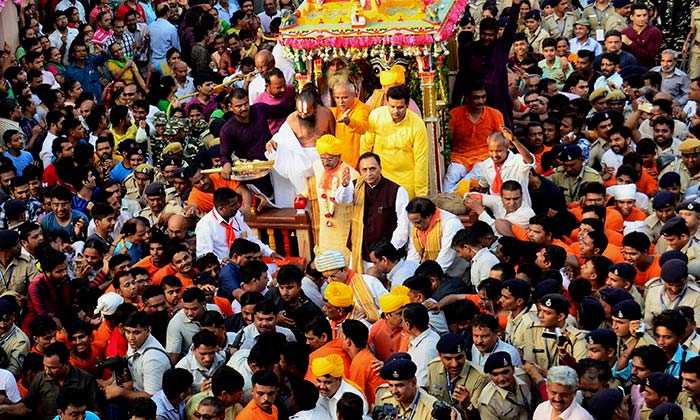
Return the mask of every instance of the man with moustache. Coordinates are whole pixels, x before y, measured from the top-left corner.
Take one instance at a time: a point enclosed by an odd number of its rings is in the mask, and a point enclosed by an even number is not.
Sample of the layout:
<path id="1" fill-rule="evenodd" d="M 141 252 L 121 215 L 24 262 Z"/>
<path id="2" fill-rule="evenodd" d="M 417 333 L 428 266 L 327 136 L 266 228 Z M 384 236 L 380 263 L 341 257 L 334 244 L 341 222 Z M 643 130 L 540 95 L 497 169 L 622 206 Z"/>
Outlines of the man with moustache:
<path id="1" fill-rule="evenodd" d="M 335 123 L 329 110 L 318 103 L 316 88 L 306 86 L 296 99 L 296 111 L 292 113 L 271 140 L 267 142 L 265 156 L 270 160 L 275 160 L 274 169 L 271 175 L 274 191 L 275 203 L 281 207 L 292 207 L 294 197 L 306 190 L 306 179 L 312 172 L 312 164 L 319 159 L 319 155 L 315 147 L 317 139 L 326 134 L 335 134 Z"/>
<path id="2" fill-rule="evenodd" d="M 489 375 L 491 380 L 482 390 L 479 398 L 478 409 L 481 418 L 505 418 L 517 420 L 525 420 L 529 418 L 531 395 L 530 386 L 514 375 L 515 371 L 510 355 L 506 352 L 495 352 L 489 356 L 484 366 L 484 371 Z"/>
<path id="3" fill-rule="evenodd" d="M 534 412 L 533 418 L 538 419 L 542 419 L 563 418 L 581 420 L 593 420 L 593 417 L 582 407 L 575 401 L 575 397 L 578 383 L 578 376 L 573 368 L 566 366 L 556 366 L 549 369 L 547 376 L 547 389 L 549 400 L 545 401 L 538 405 Z"/>

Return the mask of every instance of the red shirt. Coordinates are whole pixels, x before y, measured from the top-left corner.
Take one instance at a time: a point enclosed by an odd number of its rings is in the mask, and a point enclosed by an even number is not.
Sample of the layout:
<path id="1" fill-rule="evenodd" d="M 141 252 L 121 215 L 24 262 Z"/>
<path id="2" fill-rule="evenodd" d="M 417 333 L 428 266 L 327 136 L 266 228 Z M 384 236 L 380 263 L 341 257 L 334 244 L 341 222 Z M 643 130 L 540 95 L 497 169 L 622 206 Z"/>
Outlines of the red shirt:
<path id="1" fill-rule="evenodd" d="M 136 7 L 135 8 L 125 2 L 118 7 L 116 11 L 116 17 L 124 20 L 125 14 L 134 9 L 138 14 L 140 18 L 140 22 L 146 22 L 146 17 L 145 12 L 143 8 L 140 4 L 136 3 Z"/>
<path id="2" fill-rule="evenodd" d="M 630 25 L 622 31 L 622 34 L 627 36 L 633 43 L 626 45 L 623 43 L 622 48 L 636 57 L 639 65 L 648 68 L 654 67 L 656 63 L 655 60 L 661 48 L 663 40 L 663 35 L 659 29 L 651 25 L 646 26 L 639 34 Z"/>

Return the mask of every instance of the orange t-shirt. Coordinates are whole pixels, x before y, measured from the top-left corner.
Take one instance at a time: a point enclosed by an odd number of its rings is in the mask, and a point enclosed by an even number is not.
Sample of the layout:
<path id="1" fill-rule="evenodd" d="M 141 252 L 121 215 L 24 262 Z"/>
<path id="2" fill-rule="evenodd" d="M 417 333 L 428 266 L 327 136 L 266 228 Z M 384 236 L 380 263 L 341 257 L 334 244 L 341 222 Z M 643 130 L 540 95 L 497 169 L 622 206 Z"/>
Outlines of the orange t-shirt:
<path id="1" fill-rule="evenodd" d="M 451 161 L 464 165 L 469 171 L 475 163 L 484 160 L 488 157 L 488 146 L 486 141 L 489 135 L 502 129 L 504 125 L 504 121 L 502 113 L 496 109 L 486 106 L 478 120 L 472 123 L 466 104 L 455 108 L 450 111 L 450 118 L 449 125 L 452 136 L 452 142 Z"/>
<path id="2" fill-rule="evenodd" d="M 606 207 L 606 214 L 604 228 L 621 233 L 623 230 L 623 224 L 624 220 L 618 210 L 613 207 Z M 575 204 L 568 209 L 576 218 L 579 223 L 582 219 L 582 208 L 579 204 Z"/>
<path id="3" fill-rule="evenodd" d="M 643 211 L 638 208 L 634 207 L 633 206 L 632 210 L 628 216 L 624 217 L 623 216 L 623 220 L 628 222 L 631 221 L 644 221 L 648 215 Z"/>
<path id="4" fill-rule="evenodd" d="M 350 370 L 350 366 L 352 361 L 349 356 L 342 347 L 342 341 L 339 339 L 334 339 L 309 354 L 309 366 L 304 379 L 314 382 L 316 378 L 311 371 L 311 364 L 314 359 L 327 356 L 331 354 L 335 354 L 339 356 L 343 359 L 344 367 L 344 377 L 348 377 Z"/>
<path id="5" fill-rule="evenodd" d="M 356 355 L 352 360 L 347 378 L 352 382 L 357 385 L 360 390 L 365 396 L 370 406 L 374 404 L 375 395 L 377 388 L 385 382 L 372 368 L 372 363 L 377 360 L 368 349 L 365 348 Z"/>
<path id="6" fill-rule="evenodd" d="M 95 369 L 95 365 L 98 360 L 95 354 L 94 348 L 93 348 L 90 355 L 89 359 L 85 359 L 77 358 L 72 352 L 69 358 L 69 363 L 73 366 L 81 369 L 95 376 L 99 372 Z"/>
<path id="7" fill-rule="evenodd" d="M 368 344 L 373 348 L 375 354 L 378 359 L 384 361 L 392 354 L 399 351 L 401 346 L 402 336 L 405 335 L 401 327 L 394 331 L 387 323 L 386 320 L 382 318 L 372 325 L 369 332 Z"/>
<path id="8" fill-rule="evenodd" d="M 227 318 L 233 316 L 234 312 L 230 301 L 223 297 L 218 296 L 214 296 L 213 303 L 217 305 L 221 311 L 223 315 Z"/>
<path id="9" fill-rule="evenodd" d="M 552 150 L 553 149 L 549 146 L 545 145 L 540 153 L 534 154 L 536 167 L 536 173 L 541 174 L 542 174 L 542 165 L 541 167 L 542 158 L 543 154 Z"/>
<path id="10" fill-rule="evenodd" d="M 112 328 L 109 327 L 106 321 L 103 320 L 99 327 L 94 331 L 93 335 L 92 346 L 95 354 L 99 356 L 99 358 L 103 358 L 107 347 L 107 345 L 112 333 Z"/>
<path id="11" fill-rule="evenodd" d="M 138 267 L 143 268 L 147 270 L 150 278 L 152 278 L 155 274 L 162 267 L 157 267 L 153 262 L 152 258 L 150 255 L 143 258 L 133 265 L 133 267 Z"/>
<path id="12" fill-rule="evenodd" d="M 660 276 L 661 270 L 659 263 L 660 257 L 658 256 L 654 256 L 652 262 L 645 272 L 641 272 L 637 266 L 637 274 L 635 278 L 635 285 L 640 288 L 643 289 L 648 281 L 652 279 Z"/>
<path id="13" fill-rule="evenodd" d="M 255 400 L 251 400 L 236 417 L 236 420 L 278 420 L 278 410 L 276 406 L 272 405 L 272 412 L 268 413 L 262 410 L 257 404 Z"/>
<path id="14" fill-rule="evenodd" d="M 204 192 L 195 187 L 193 187 L 188 197 L 187 204 L 190 205 L 195 206 L 201 214 L 207 213 L 213 209 L 213 193 Z M 240 183 L 234 180 L 226 180 L 222 178 L 220 174 L 210 174 L 209 177 L 213 185 L 214 190 L 226 187 L 235 190 L 239 187 Z"/>
<path id="15" fill-rule="evenodd" d="M 642 168 L 640 179 L 636 182 L 637 190 L 649 196 L 651 196 L 658 191 L 658 183 L 656 179 L 652 176 L 646 168 Z"/>
<path id="16" fill-rule="evenodd" d="M 173 264 L 168 264 L 160 269 L 153 275 L 151 283 L 155 285 L 160 285 L 164 277 L 170 275 L 174 275 L 179 278 L 182 283 L 182 288 L 183 290 L 193 285 L 193 279 L 178 272 L 176 270 L 172 265 Z"/>

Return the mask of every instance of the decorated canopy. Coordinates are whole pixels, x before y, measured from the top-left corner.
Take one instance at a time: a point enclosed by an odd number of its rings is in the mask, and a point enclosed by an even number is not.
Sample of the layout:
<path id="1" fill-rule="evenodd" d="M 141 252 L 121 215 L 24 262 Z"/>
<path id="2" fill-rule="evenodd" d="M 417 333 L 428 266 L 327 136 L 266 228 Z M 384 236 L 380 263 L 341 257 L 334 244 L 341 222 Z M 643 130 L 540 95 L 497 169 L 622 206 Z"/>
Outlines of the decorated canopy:
<path id="1" fill-rule="evenodd" d="M 393 55 L 394 47 L 400 47 L 401 55 L 408 56 L 432 55 L 436 57 L 446 53 L 446 41 L 452 34 L 467 5 L 468 0 L 306 0 L 294 14 L 287 14 L 282 17 L 281 34 L 279 40 L 293 55 L 316 56 L 324 57 L 343 56 L 354 59 L 389 54 Z"/>

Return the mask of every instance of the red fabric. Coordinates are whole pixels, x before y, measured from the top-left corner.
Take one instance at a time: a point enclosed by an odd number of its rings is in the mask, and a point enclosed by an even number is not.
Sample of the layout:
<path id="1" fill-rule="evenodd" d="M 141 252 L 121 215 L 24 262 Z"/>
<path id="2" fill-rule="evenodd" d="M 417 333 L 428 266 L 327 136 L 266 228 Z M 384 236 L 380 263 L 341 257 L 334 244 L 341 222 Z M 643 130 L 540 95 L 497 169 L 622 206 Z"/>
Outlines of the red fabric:
<path id="1" fill-rule="evenodd" d="M 233 242 L 235 241 L 236 237 L 235 232 L 231 224 L 224 221 L 222 221 L 221 224 L 224 228 L 226 233 L 226 239 L 228 248 L 230 248 Z"/>
<path id="2" fill-rule="evenodd" d="M 499 195 L 500 195 L 501 190 L 503 182 L 501 174 L 501 166 L 497 165 L 494 165 L 495 171 L 495 175 L 494 180 L 491 186 L 491 190 L 494 194 Z"/>

